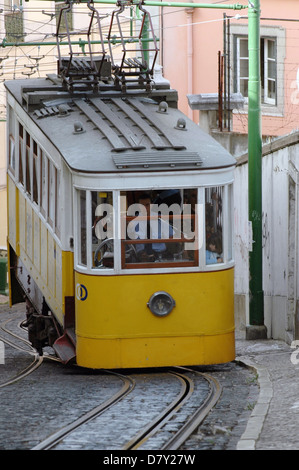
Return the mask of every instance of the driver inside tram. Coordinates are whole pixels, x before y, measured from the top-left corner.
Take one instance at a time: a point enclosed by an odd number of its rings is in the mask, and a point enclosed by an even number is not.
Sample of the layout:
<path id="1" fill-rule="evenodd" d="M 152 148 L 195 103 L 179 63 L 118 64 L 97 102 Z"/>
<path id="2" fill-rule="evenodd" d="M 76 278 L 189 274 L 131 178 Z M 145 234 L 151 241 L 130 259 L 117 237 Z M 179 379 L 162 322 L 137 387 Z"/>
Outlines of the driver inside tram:
<path id="1" fill-rule="evenodd" d="M 148 240 L 159 239 L 168 239 L 173 237 L 173 227 L 159 217 L 157 220 L 158 214 L 153 212 L 151 207 L 152 203 L 150 193 L 142 193 L 138 199 L 138 203 L 146 209 L 147 220 L 138 223 L 135 227 L 136 234 L 131 234 L 132 238 Z M 162 242 L 161 243 L 153 242 L 147 242 L 143 244 L 136 244 L 135 247 L 139 260 L 143 262 L 153 262 L 158 258 L 163 256 L 164 257 L 167 251 L 166 243 Z"/>

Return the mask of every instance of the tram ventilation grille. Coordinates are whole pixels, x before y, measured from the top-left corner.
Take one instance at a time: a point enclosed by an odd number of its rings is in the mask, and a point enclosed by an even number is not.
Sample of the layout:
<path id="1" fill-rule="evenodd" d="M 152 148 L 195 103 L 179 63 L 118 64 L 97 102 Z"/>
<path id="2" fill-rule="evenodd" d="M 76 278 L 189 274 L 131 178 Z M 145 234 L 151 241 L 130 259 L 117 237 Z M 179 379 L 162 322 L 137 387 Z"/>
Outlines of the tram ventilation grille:
<path id="1" fill-rule="evenodd" d="M 115 166 L 119 169 L 123 169 L 137 167 L 143 168 L 158 167 L 175 167 L 179 166 L 188 167 L 195 167 L 201 166 L 203 162 L 198 153 L 194 152 L 178 152 L 176 151 L 167 153 L 163 151 L 164 152 L 147 153 L 143 153 L 139 155 L 128 153 L 124 155 L 114 155 L 113 159 Z"/>
<path id="2" fill-rule="evenodd" d="M 62 110 L 62 106 L 48 106 L 34 111 L 34 113 L 33 113 L 38 119 L 48 117 L 48 116 L 59 115 L 64 116 L 68 114 L 72 109 L 69 105 L 65 104 L 63 104 L 63 113 Z"/>

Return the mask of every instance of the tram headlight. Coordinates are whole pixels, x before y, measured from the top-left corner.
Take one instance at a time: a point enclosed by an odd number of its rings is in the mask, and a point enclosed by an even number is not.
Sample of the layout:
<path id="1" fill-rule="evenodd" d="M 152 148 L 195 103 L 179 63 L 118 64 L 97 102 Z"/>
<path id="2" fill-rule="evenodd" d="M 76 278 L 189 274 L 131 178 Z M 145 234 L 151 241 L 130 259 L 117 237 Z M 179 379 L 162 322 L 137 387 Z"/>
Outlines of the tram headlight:
<path id="1" fill-rule="evenodd" d="M 171 295 L 166 292 L 163 291 L 159 291 L 154 293 L 149 300 L 148 304 L 147 304 L 149 308 L 154 315 L 162 317 L 167 315 L 171 312 L 175 305 L 175 302 Z"/>

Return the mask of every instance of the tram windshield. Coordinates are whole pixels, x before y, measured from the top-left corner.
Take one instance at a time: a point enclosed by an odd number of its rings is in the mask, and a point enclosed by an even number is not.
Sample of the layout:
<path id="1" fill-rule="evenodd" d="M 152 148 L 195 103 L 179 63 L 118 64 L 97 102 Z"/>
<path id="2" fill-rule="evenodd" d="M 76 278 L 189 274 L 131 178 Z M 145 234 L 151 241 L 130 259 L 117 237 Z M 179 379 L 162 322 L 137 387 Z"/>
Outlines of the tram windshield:
<path id="1" fill-rule="evenodd" d="M 232 261 L 232 235 L 230 222 L 232 215 L 231 202 L 232 196 L 231 189 L 226 185 L 206 188 L 166 189 L 137 191 L 110 191 L 78 190 L 78 228 L 77 259 L 78 265 L 94 270 L 121 269 L 141 269 L 204 266 Z M 226 226 L 226 238 L 222 237 Z"/>
<path id="2" fill-rule="evenodd" d="M 197 188 L 180 190 L 176 189 L 168 189 L 156 191 L 130 191 L 121 193 L 121 222 L 122 236 L 121 251 L 123 268 L 130 268 L 143 266 L 147 267 L 157 267 L 157 263 L 163 263 L 163 267 L 176 265 L 192 266 L 197 264 L 197 255 L 198 251 L 197 240 L 197 220 L 195 216 L 197 203 Z"/>

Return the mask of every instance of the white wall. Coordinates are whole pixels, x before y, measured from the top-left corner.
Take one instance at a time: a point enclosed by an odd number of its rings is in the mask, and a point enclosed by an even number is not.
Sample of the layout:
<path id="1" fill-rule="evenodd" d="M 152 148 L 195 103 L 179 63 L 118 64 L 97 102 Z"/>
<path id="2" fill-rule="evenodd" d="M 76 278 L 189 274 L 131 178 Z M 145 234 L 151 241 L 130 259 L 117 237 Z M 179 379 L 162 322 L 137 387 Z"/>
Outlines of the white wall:
<path id="1" fill-rule="evenodd" d="M 298 273 L 298 182 L 297 173 L 299 169 L 299 132 L 280 139 L 263 146 L 262 173 L 263 198 L 263 280 L 265 315 L 265 322 L 268 332 L 268 337 L 290 341 L 297 336 L 298 324 L 296 320 L 297 309 Z M 248 172 L 247 155 L 243 155 L 238 161 L 235 173 L 235 256 L 236 266 L 235 271 L 236 317 L 237 327 L 243 328 L 248 322 L 248 301 L 249 279 L 248 248 Z"/>

